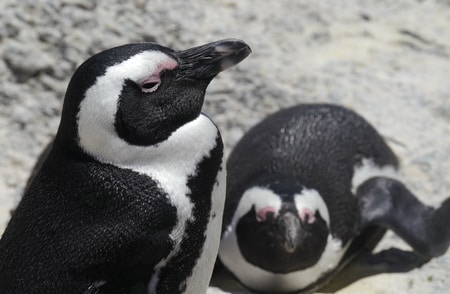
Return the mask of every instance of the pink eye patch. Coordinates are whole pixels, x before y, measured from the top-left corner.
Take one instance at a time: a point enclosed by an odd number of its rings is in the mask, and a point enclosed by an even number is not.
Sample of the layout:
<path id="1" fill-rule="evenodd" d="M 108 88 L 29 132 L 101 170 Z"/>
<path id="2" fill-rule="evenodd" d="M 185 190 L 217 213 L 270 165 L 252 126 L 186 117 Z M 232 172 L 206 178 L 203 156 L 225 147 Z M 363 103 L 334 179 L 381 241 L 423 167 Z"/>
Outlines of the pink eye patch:
<path id="1" fill-rule="evenodd" d="M 263 208 L 258 211 L 257 210 L 256 218 L 258 222 L 262 222 L 267 220 L 267 219 L 270 214 L 275 215 L 276 211 L 275 212 L 275 208 L 269 206 Z"/>
<path id="2" fill-rule="evenodd" d="M 305 223 L 312 224 L 315 220 L 315 215 L 313 211 L 307 208 L 303 208 L 300 212 L 300 218 L 304 224 Z"/>
<path id="3" fill-rule="evenodd" d="M 141 87 L 142 91 L 147 93 L 155 91 L 159 86 L 161 82 L 161 80 L 160 75 L 162 71 L 167 70 L 172 70 L 177 66 L 177 62 L 174 60 L 170 58 L 168 58 L 158 64 L 156 70 L 145 80 L 141 83 Z"/>

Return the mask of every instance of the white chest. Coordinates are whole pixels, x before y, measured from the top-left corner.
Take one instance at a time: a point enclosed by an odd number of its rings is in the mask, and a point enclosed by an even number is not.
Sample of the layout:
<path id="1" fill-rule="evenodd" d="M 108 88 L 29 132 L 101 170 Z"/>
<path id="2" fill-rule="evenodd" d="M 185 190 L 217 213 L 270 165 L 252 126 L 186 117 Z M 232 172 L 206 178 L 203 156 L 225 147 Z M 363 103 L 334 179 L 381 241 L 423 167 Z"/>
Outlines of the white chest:
<path id="1" fill-rule="evenodd" d="M 155 146 L 133 146 L 122 140 L 112 131 L 90 136 L 80 136 L 80 145 L 89 153 L 100 161 L 131 170 L 151 177 L 168 196 L 168 200 L 177 210 L 177 222 L 170 235 L 174 243 L 174 250 L 163 260 L 157 266 L 149 287 L 151 294 L 159 281 L 158 269 L 163 267 L 178 251 L 188 221 L 194 221 L 193 211 L 194 205 L 189 196 L 190 190 L 187 184 L 190 177 L 197 174 L 197 167 L 204 157 L 208 157 L 211 151 L 216 145 L 216 141 L 219 134 L 217 128 L 208 117 L 201 114 L 198 118 L 184 125 L 178 129 L 166 140 Z M 209 235 L 213 237 L 215 232 L 220 233 L 220 225 L 223 207 L 224 195 L 213 196 L 212 208 L 215 212 L 216 218 L 208 227 Z M 215 242 L 218 243 L 219 237 L 218 235 L 213 242 L 208 237 L 206 246 L 211 246 L 214 253 Z M 220 186 L 214 190 L 219 194 L 224 194 L 224 188 Z M 218 253 L 216 248 L 214 254 Z M 209 261 L 213 263 L 211 257 Z"/>

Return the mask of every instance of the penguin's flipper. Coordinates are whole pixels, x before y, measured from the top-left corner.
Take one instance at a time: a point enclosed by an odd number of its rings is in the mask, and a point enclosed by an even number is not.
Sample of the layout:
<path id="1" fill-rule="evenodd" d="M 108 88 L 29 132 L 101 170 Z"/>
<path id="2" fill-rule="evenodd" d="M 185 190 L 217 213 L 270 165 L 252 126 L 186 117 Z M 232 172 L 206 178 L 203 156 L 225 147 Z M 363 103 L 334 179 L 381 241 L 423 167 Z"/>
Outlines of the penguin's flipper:
<path id="1" fill-rule="evenodd" d="M 320 292 L 329 293 L 333 293 L 343 288 L 360 279 L 371 276 L 383 273 L 398 273 L 407 272 L 418 267 L 426 263 L 427 259 L 413 252 L 404 251 L 396 248 L 391 248 L 375 254 L 373 254 L 369 249 L 362 252 L 350 263 L 334 276 L 332 280 L 319 290 Z"/>
<path id="2" fill-rule="evenodd" d="M 450 245 L 450 198 L 446 199 L 439 208 L 435 209 L 425 205 L 421 202 L 400 182 L 391 178 L 379 177 L 375 177 L 368 180 L 358 187 L 356 195 L 358 200 L 359 215 L 360 219 L 357 223 L 356 229 L 357 233 L 369 226 L 376 225 L 385 227 L 393 231 L 407 243 L 411 246 L 415 253 L 419 255 L 426 260 L 444 254 Z"/>

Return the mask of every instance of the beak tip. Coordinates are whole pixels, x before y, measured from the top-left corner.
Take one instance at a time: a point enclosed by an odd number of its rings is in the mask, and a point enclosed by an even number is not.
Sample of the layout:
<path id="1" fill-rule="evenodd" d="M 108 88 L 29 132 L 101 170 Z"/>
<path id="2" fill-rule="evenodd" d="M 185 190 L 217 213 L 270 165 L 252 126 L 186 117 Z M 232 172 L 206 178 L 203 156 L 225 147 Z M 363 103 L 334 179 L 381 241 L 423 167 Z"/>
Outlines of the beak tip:
<path id="1" fill-rule="evenodd" d="M 222 55 L 221 66 L 221 71 L 229 68 L 239 63 L 247 57 L 252 51 L 249 45 L 243 41 L 238 39 L 226 39 L 218 42 L 216 49 L 215 47 L 216 52 Z"/>
<path id="2" fill-rule="evenodd" d="M 251 49 L 249 45 L 243 41 L 238 39 L 225 39 L 178 52 L 177 55 L 181 65 L 180 67 L 182 70 L 180 74 L 181 77 L 202 78 L 212 78 L 221 72 L 239 63 L 247 57 L 251 53 Z"/>
<path id="3" fill-rule="evenodd" d="M 290 254 L 294 252 L 296 249 L 296 244 L 285 244 L 285 248 L 286 252 Z"/>
<path id="4" fill-rule="evenodd" d="M 240 39 L 234 38 L 230 38 L 228 39 L 224 39 L 220 41 L 215 42 L 216 44 L 216 50 L 219 52 L 228 52 L 232 50 L 240 50 L 244 49 L 250 53 L 251 52 L 251 48 L 250 47 L 247 43 Z"/>

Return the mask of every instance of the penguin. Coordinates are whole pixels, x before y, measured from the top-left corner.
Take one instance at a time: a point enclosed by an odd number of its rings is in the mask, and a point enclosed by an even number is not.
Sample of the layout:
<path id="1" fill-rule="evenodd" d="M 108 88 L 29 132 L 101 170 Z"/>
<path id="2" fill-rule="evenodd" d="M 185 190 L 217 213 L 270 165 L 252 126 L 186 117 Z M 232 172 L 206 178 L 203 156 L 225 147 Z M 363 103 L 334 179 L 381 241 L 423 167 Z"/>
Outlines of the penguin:
<path id="1" fill-rule="evenodd" d="M 432 258 L 444 254 L 450 243 L 450 198 L 446 199 L 440 207 L 436 209 L 422 204 L 401 181 L 398 172 L 400 161 L 373 127 L 354 111 L 340 106 L 328 104 L 304 104 L 281 110 L 269 116 L 249 130 L 233 149 L 227 162 L 228 175 L 226 199 L 218 264 L 214 276 L 213 284 L 228 290 L 242 290 L 246 288 L 258 292 L 283 293 L 309 293 L 317 291 L 333 292 L 360 278 L 384 272 L 405 272 L 422 265 Z M 413 248 L 412 253 L 392 248 L 375 254 L 373 249 L 389 228 Z"/>
<path id="2" fill-rule="evenodd" d="M 223 157 L 223 144 L 218 128 L 208 116 L 201 112 L 207 86 L 218 73 L 240 62 L 250 54 L 250 47 L 239 39 L 226 39 L 182 51 L 178 51 L 153 43 L 135 43 L 112 48 L 92 56 L 76 69 L 67 88 L 59 128 L 53 142 L 41 157 L 23 195 L 0 241 L 0 293 L 83 293 L 87 294 L 116 293 L 145 294 L 206 293 L 220 239 L 220 230 L 225 193 L 225 169 L 222 165 Z"/>

